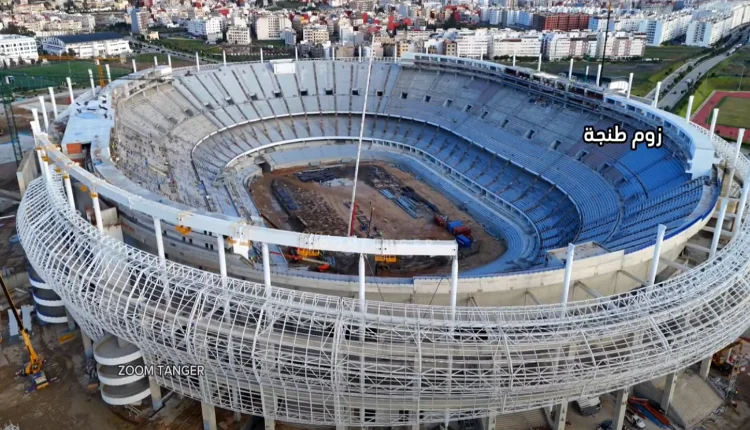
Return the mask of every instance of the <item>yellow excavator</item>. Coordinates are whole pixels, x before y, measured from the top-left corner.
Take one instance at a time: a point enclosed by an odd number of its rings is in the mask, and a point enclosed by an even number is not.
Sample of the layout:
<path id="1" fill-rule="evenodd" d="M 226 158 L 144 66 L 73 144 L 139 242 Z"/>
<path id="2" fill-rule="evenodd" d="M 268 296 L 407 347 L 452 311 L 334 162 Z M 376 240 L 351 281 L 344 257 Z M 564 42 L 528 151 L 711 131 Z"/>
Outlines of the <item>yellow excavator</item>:
<path id="1" fill-rule="evenodd" d="M 21 336 L 25 346 L 29 354 L 29 362 L 20 370 L 15 375 L 22 377 L 29 376 L 32 381 L 32 386 L 26 391 L 37 391 L 47 387 L 50 383 L 43 369 L 46 360 L 37 354 L 32 345 L 28 331 L 24 326 L 22 320 L 12 299 L 10 293 L 2 276 L 0 274 L 0 284 L 14 316 L 18 324 Z"/>

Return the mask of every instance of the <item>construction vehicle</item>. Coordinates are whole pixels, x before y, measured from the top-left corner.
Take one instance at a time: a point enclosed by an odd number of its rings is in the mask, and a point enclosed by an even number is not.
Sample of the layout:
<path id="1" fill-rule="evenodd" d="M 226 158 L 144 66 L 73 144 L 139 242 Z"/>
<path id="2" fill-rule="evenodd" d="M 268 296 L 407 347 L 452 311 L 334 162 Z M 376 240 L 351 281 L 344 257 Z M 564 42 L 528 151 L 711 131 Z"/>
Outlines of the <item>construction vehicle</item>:
<path id="1" fill-rule="evenodd" d="M 326 261 L 320 260 L 304 257 L 298 254 L 295 249 L 294 254 L 289 254 L 272 251 L 270 251 L 271 254 L 280 255 L 286 258 L 291 261 L 296 262 L 302 261 L 316 264 L 317 265 L 312 267 L 312 270 L 319 272 L 326 272 L 330 271 L 331 267 L 331 263 Z"/>
<path id="2" fill-rule="evenodd" d="M 712 366 L 717 369 L 726 374 L 730 374 L 731 373 L 737 359 L 741 355 L 742 345 L 742 341 L 738 339 L 715 353 L 712 358 Z M 734 347 L 739 347 L 739 351 L 734 351 Z"/>
<path id="3" fill-rule="evenodd" d="M 2 285 L 3 290 L 12 312 L 18 324 L 21 338 L 29 355 L 29 362 L 20 370 L 15 375 L 21 377 L 30 376 L 33 385 L 26 391 L 37 391 L 47 387 L 50 382 L 47 378 L 46 374 L 43 369 L 46 360 L 37 354 L 32 345 L 28 330 L 23 324 L 17 308 L 16 308 L 6 284 L 2 276 L 0 274 L 0 285 Z"/>

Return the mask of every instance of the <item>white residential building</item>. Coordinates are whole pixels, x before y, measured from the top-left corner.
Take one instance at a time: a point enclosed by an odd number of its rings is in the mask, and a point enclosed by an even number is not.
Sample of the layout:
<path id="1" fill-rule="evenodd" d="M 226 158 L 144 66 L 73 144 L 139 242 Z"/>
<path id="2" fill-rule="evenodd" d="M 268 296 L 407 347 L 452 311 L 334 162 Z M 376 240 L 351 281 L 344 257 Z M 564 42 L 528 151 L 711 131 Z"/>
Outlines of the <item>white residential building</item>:
<path id="1" fill-rule="evenodd" d="M 198 18 L 187 21 L 187 32 L 196 36 L 207 36 L 213 34 L 217 34 L 221 33 L 221 19 L 217 17 L 213 17 L 209 18 Z"/>
<path id="2" fill-rule="evenodd" d="M 226 35 L 227 43 L 231 44 L 244 45 L 249 45 L 251 41 L 250 29 L 245 26 L 230 26 L 227 30 Z"/>
<path id="3" fill-rule="evenodd" d="M 26 36 L 10 34 L 8 35 L 0 35 L 0 61 L 5 64 L 7 64 L 12 60 L 16 63 L 20 58 L 25 61 L 34 60 L 38 60 L 37 44 L 35 38 Z"/>
<path id="4" fill-rule="evenodd" d="M 135 34 L 145 34 L 148 30 L 148 26 L 150 18 L 149 14 L 147 10 L 136 9 L 132 9 L 130 13 L 131 23 L 131 32 Z"/>
<path id="5" fill-rule="evenodd" d="M 488 42 L 489 38 L 487 30 L 481 29 L 479 30 L 450 30 L 443 34 L 445 38 L 452 40 L 455 44 L 456 52 L 454 56 L 470 58 L 482 58 L 487 56 L 488 50 Z"/>
<path id="6" fill-rule="evenodd" d="M 324 25 L 312 24 L 308 24 L 303 27 L 303 40 L 313 44 L 323 43 L 330 40 L 330 36 L 329 34 L 328 27 Z"/>
<path id="7" fill-rule="evenodd" d="M 132 53 L 128 41 L 120 34 L 112 32 L 104 32 L 102 33 L 95 33 L 52 37 L 45 39 L 42 45 L 42 49 L 53 55 L 68 55 L 71 49 L 78 58 L 87 58 L 117 56 Z"/>
<path id="8" fill-rule="evenodd" d="M 504 29 L 500 31 L 491 33 L 488 42 L 489 58 L 500 57 L 512 57 L 514 54 L 518 57 L 537 57 L 541 51 L 543 38 L 542 33 L 534 31 L 523 32 L 513 31 L 508 29 Z"/>
<path id="9" fill-rule="evenodd" d="M 545 58 L 550 61 L 555 61 L 564 59 L 570 57 L 570 40 L 569 33 L 565 32 L 551 32 L 545 34 L 543 38 L 543 46 L 542 51 Z"/>
<path id="10" fill-rule="evenodd" d="M 288 46 L 295 46 L 297 43 L 297 32 L 290 28 L 285 28 L 281 33 L 281 39 L 285 40 L 285 45 Z"/>
<path id="11" fill-rule="evenodd" d="M 498 25 L 502 23 L 503 19 L 503 9 L 495 8 L 490 8 L 489 11 L 488 21 L 490 25 Z"/>
<path id="12" fill-rule="evenodd" d="M 646 35 L 642 33 L 614 32 L 609 34 L 605 43 L 605 32 L 598 32 L 597 39 L 596 58 L 601 58 L 603 54 L 605 58 L 626 58 L 641 57 L 645 54 L 646 40 Z"/>
<path id="13" fill-rule="evenodd" d="M 686 34 L 689 25 L 693 18 L 690 12 L 684 12 L 680 11 L 664 15 L 660 15 L 647 18 L 640 22 L 638 33 L 645 33 L 647 37 L 647 44 L 651 46 L 657 46 Z"/>
<path id="14" fill-rule="evenodd" d="M 685 44 L 691 46 L 710 47 L 723 37 L 729 34 L 732 29 L 732 23 L 733 19 L 732 15 L 726 15 L 717 17 L 705 18 L 691 22 L 687 31 Z"/>
<path id="15" fill-rule="evenodd" d="M 286 14 L 268 14 L 256 17 L 255 22 L 256 36 L 258 40 L 265 40 L 280 39 L 282 31 L 287 28 L 292 28 L 292 23 Z"/>

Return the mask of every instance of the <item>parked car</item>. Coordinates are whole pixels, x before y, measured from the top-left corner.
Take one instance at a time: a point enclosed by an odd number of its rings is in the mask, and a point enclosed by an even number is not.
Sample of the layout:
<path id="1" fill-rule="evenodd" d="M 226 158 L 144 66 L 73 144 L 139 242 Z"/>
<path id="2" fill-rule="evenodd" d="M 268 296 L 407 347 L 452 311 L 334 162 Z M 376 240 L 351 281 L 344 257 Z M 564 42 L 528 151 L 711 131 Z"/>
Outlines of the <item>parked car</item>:
<path id="1" fill-rule="evenodd" d="M 645 429 L 646 426 L 645 423 L 640 416 L 630 411 L 627 411 L 625 417 L 628 422 L 638 429 Z"/>

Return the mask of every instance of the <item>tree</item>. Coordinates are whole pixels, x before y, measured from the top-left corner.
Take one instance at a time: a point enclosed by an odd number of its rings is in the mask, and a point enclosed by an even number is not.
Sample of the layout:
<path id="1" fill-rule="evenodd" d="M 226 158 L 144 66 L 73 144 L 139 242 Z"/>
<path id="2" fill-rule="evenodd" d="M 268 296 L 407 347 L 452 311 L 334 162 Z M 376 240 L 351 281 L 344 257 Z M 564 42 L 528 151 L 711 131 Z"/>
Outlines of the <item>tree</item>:
<path id="1" fill-rule="evenodd" d="M 30 31 L 25 27 L 16 25 L 15 23 L 9 23 L 8 26 L 0 30 L 0 34 L 16 34 L 28 36 L 34 37 L 34 32 Z"/>
<path id="2" fill-rule="evenodd" d="M 76 56 L 76 51 L 74 49 L 70 48 L 67 51 L 68 55 L 74 57 Z"/>

